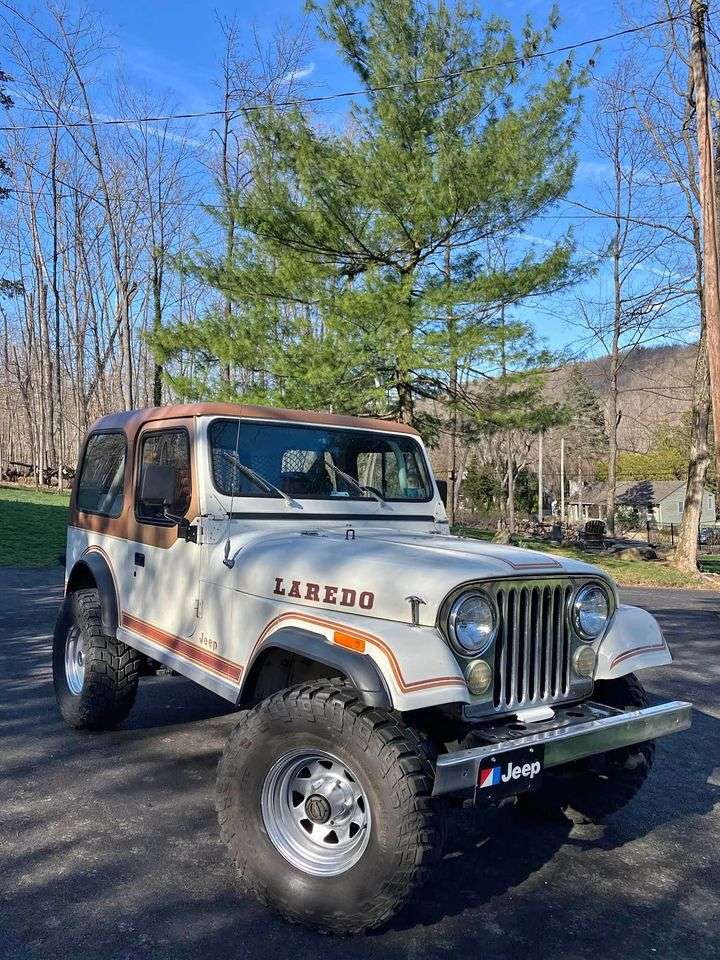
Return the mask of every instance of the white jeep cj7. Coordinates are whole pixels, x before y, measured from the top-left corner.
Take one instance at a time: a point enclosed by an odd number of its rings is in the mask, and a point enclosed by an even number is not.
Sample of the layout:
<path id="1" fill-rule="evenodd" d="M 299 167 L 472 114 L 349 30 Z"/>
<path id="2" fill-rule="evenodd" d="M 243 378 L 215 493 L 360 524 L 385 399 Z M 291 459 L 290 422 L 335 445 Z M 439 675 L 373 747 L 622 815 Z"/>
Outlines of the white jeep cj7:
<path id="1" fill-rule="evenodd" d="M 96 423 L 86 437 L 72 496 L 66 560 L 66 590 L 54 637 L 54 681 L 61 714 L 75 728 L 97 730 L 119 725 L 134 704 L 139 677 L 164 665 L 235 703 L 241 712 L 218 767 L 217 798 L 220 828 L 244 888 L 288 917 L 320 929 L 348 933 L 382 924 L 407 900 L 440 854 L 447 802 L 495 803 L 515 795 L 522 804 L 573 807 L 588 816 L 604 816 L 631 800 L 650 770 L 656 738 L 690 726 L 690 703 L 649 705 L 635 672 L 672 662 L 656 620 L 642 610 L 621 604 L 614 584 L 597 568 L 572 560 L 450 535 L 441 492 L 417 432 L 400 424 L 323 414 L 208 403 L 149 409 L 109 416 Z"/>

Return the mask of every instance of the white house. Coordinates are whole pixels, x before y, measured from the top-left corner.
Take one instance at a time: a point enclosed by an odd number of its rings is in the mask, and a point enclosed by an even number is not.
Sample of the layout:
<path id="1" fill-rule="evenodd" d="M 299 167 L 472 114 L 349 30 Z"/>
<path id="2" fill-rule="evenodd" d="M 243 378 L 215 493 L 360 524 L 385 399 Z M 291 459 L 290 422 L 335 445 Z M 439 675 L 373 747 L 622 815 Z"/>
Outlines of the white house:
<path id="1" fill-rule="evenodd" d="M 636 509 L 643 524 L 648 521 L 654 526 L 662 527 L 680 523 L 682 518 L 687 484 L 682 481 L 653 481 L 623 482 L 616 485 L 616 504 L 619 509 Z M 582 494 L 578 496 L 577 481 L 570 493 L 568 508 L 568 519 L 572 522 L 581 523 L 589 519 L 607 519 L 607 484 L 583 484 Z M 700 522 L 701 526 L 713 525 L 716 520 L 716 499 L 714 493 L 705 489 Z"/>

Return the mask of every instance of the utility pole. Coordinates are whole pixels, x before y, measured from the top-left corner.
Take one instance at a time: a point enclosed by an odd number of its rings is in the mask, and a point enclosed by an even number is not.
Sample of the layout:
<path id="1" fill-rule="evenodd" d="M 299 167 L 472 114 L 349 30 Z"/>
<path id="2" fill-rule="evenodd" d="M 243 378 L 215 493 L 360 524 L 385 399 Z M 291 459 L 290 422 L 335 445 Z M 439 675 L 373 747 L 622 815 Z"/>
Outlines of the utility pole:
<path id="1" fill-rule="evenodd" d="M 720 437 L 720 277 L 716 196 L 712 120 L 710 106 L 705 28 L 707 6 L 704 0 L 690 0 L 692 38 L 691 51 L 699 158 L 701 213 L 703 232 L 703 293 L 706 321 L 707 348 L 709 361 L 714 432 L 716 438 Z M 720 441 L 715 443 L 717 474 L 720 478 Z"/>
<path id="2" fill-rule="evenodd" d="M 565 438 L 562 436 L 560 443 L 560 481 L 561 485 L 560 508 L 560 515 L 561 523 L 564 527 L 565 521 L 566 508 L 565 505 Z"/>
<path id="3" fill-rule="evenodd" d="M 584 518 L 582 506 L 583 492 L 583 483 L 582 460 L 580 455 L 578 455 L 578 477 L 577 481 L 578 489 L 578 518 L 577 516 L 578 524 L 582 522 Z"/>
<path id="4" fill-rule="evenodd" d="M 543 432 L 540 431 L 538 441 L 538 523 L 542 524 L 544 519 L 543 512 Z"/>
<path id="5" fill-rule="evenodd" d="M 453 309 L 448 309 L 447 324 L 448 340 L 450 351 L 450 393 L 452 406 L 451 411 L 449 460 L 447 506 L 448 518 L 451 525 L 455 523 L 455 506 L 457 494 L 457 451 L 458 429 L 458 369 L 457 346 L 457 327 Z M 447 241 L 445 247 L 445 279 L 449 289 L 452 282 L 451 244 Z"/>

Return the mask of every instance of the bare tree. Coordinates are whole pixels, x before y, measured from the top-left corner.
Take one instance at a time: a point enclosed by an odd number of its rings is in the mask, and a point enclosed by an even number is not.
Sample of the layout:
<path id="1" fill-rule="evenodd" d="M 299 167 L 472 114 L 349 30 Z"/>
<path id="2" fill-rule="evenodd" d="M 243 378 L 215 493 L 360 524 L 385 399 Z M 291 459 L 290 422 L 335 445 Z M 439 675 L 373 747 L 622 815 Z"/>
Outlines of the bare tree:
<path id="1" fill-rule="evenodd" d="M 141 220 L 140 227 L 147 257 L 148 290 L 145 304 L 151 318 L 147 326 L 155 333 L 162 329 L 164 313 L 170 296 L 168 277 L 171 256 L 188 233 L 190 224 L 194 223 L 199 208 L 198 195 L 192 169 L 193 149 L 197 144 L 187 126 L 171 129 L 168 120 L 151 125 L 141 122 L 124 128 L 121 134 L 122 155 L 128 167 L 133 170 L 140 189 Z M 157 105 L 151 106 L 148 96 L 138 96 L 123 84 L 119 90 L 125 114 L 131 118 L 147 116 Z M 163 364 L 155 358 L 152 365 L 152 403 L 158 407 L 163 401 Z M 171 113 L 172 105 L 165 103 L 160 106 L 160 113 Z"/>
<path id="2" fill-rule="evenodd" d="M 657 52 L 662 66 L 659 83 L 657 72 L 640 83 L 633 99 L 644 127 L 651 139 L 656 159 L 656 180 L 664 185 L 671 182 L 677 189 L 684 218 L 674 229 L 666 222 L 658 228 L 688 251 L 691 279 L 690 288 L 697 307 L 700 331 L 693 382 L 688 478 L 684 508 L 674 562 L 683 572 L 697 572 L 698 532 L 710 458 L 709 440 L 711 413 L 710 379 L 705 328 L 705 310 L 703 296 L 703 254 L 699 204 L 699 189 L 695 129 L 695 108 L 688 28 L 686 23 L 672 21 L 647 35 L 644 42 Z M 662 0 L 660 7 L 663 16 L 668 17 L 682 11 L 678 3 Z"/>
<path id="3" fill-rule="evenodd" d="M 597 204 L 588 210 L 606 219 L 608 227 L 607 245 L 599 262 L 610 267 L 610 295 L 604 300 L 580 302 L 582 320 L 593 341 L 601 345 L 608 357 L 602 368 L 607 379 L 608 395 L 606 407 L 607 449 L 607 525 L 612 534 L 615 530 L 618 443 L 619 429 L 623 413 L 621 376 L 624 367 L 635 351 L 660 332 L 672 330 L 676 315 L 688 299 L 687 279 L 679 273 L 674 251 L 668 251 L 666 235 L 654 227 L 663 217 L 663 200 L 647 175 L 652 156 L 650 139 L 641 124 L 632 100 L 634 86 L 639 70 L 639 63 L 629 58 L 619 62 L 610 75 L 599 82 L 598 107 L 594 118 L 592 143 L 597 155 L 605 159 L 610 171 L 607 181 L 599 187 Z"/>
<path id="4" fill-rule="evenodd" d="M 18 131 L 9 136 L 8 147 L 17 176 L 4 215 L 0 255 L 3 276 L 18 277 L 18 296 L 1 304 L 3 368 L 0 372 L 0 472 L 34 475 L 38 483 L 54 479 L 62 487 L 66 464 L 75 463 L 80 439 L 93 418 L 110 410 L 172 399 L 195 357 L 165 360 L 151 350 L 151 334 L 161 331 L 168 317 L 190 323 L 211 301 L 207 290 L 175 269 L 175 257 L 199 234 L 223 245 L 230 262 L 238 235 L 232 211 L 252 179 L 245 112 L 249 105 L 287 99 L 299 92 L 303 82 L 301 66 L 308 49 L 306 33 L 278 27 L 270 41 L 227 22 L 220 24 L 224 47 L 219 79 L 224 110 L 216 141 L 190 124 L 145 121 L 147 115 L 172 113 L 173 103 L 163 103 L 106 72 L 108 40 L 97 20 L 82 9 L 48 6 L 31 15 L 8 3 L 0 11 L 0 50 L 10 66 L 18 95 L 15 110 Z M 231 219 L 220 224 L 208 215 L 204 204 L 218 191 Z M 258 372 L 225 368 L 225 376 L 256 377 Z M 108 109 L 123 122 L 106 123 Z"/>

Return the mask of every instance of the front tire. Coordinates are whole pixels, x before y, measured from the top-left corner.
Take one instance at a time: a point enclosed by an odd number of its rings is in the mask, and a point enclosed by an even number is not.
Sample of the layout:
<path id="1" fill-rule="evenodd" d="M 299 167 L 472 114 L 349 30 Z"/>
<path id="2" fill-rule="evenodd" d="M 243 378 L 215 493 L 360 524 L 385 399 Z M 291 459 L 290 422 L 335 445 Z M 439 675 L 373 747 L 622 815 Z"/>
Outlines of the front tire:
<path id="1" fill-rule="evenodd" d="M 100 601 L 97 589 L 82 589 L 72 593 L 65 598 L 56 623 L 53 645 L 53 682 L 59 709 L 64 720 L 75 729 L 102 730 L 114 728 L 127 717 L 135 701 L 142 655 L 123 642 L 104 633 L 102 627 Z"/>
<path id="2" fill-rule="evenodd" d="M 653 764 L 656 741 L 650 740 L 576 762 L 547 772 L 541 791 L 520 796 L 521 807 L 533 812 L 552 814 L 570 808 L 591 820 L 599 821 L 617 812 L 630 802 L 645 783 Z M 649 705 L 643 686 L 633 673 L 614 680 L 602 680 L 595 683 L 592 700 L 597 703 L 623 710 L 641 709 Z"/>
<path id="3" fill-rule="evenodd" d="M 217 804 L 222 837 L 228 845 L 243 891 L 276 908 L 285 918 L 327 932 L 353 934 L 381 925 L 405 904 L 441 854 L 441 822 L 432 797 L 433 765 L 423 737 L 389 712 L 364 706 L 352 689 L 336 682 L 316 681 L 285 690 L 245 712 L 230 737 L 218 769 Z"/>

